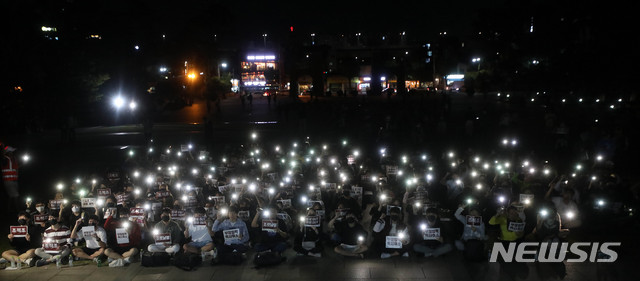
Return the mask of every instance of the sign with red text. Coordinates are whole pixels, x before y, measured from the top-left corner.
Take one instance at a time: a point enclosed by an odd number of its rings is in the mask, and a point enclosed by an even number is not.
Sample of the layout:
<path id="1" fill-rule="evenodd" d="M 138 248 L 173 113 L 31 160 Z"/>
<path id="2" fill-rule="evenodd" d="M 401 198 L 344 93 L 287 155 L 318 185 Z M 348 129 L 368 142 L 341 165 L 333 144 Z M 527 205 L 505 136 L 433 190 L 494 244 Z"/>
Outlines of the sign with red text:
<path id="1" fill-rule="evenodd" d="M 480 216 L 473 216 L 467 215 L 466 218 L 466 224 L 470 226 L 480 226 L 482 222 L 482 217 Z"/>
<path id="2" fill-rule="evenodd" d="M 28 232 L 28 227 L 26 226 L 10 226 L 10 234 L 14 234 L 13 235 L 14 238 L 21 237 L 26 237 L 26 236 Z"/>
<path id="3" fill-rule="evenodd" d="M 97 196 L 100 197 L 109 197 L 111 194 L 111 189 L 109 188 L 101 188 L 97 190 Z"/>
<path id="4" fill-rule="evenodd" d="M 160 233 L 153 236 L 156 244 L 172 243 L 171 242 L 171 234 L 169 233 Z"/>
<path id="5" fill-rule="evenodd" d="M 34 215 L 34 222 L 37 223 L 46 223 L 48 219 L 49 215 Z"/>
<path id="6" fill-rule="evenodd" d="M 163 190 L 155 192 L 155 197 L 158 199 L 162 199 L 170 196 L 171 195 L 169 191 L 165 190 Z"/>
<path id="7" fill-rule="evenodd" d="M 262 231 L 276 232 L 276 231 L 278 228 L 278 220 L 276 219 L 272 220 L 263 220 L 262 223 Z"/>

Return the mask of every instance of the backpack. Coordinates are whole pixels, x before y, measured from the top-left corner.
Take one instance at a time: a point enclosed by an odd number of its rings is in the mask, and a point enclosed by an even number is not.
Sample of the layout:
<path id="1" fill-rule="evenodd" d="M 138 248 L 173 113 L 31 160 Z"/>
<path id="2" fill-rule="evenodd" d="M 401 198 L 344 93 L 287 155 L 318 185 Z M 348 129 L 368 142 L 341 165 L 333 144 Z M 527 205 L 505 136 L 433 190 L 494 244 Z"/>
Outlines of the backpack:
<path id="1" fill-rule="evenodd" d="M 186 271 L 191 271 L 202 264 L 202 259 L 201 255 L 192 253 L 185 253 L 179 252 L 181 253 L 176 253 L 174 257 L 173 264 L 175 266 Z"/>
<path id="2" fill-rule="evenodd" d="M 153 267 L 166 266 L 170 264 L 170 257 L 168 253 L 164 252 L 144 252 L 142 255 L 141 261 L 141 265 L 147 267 Z"/>
<path id="3" fill-rule="evenodd" d="M 274 252 L 261 252 L 263 253 L 258 253 L 255 255 L 254 262 L 257 268 L 265 266 L 270 266 L 279 264 L 284 261 L 286 260 L 286 258 L 279 255 Z"/>

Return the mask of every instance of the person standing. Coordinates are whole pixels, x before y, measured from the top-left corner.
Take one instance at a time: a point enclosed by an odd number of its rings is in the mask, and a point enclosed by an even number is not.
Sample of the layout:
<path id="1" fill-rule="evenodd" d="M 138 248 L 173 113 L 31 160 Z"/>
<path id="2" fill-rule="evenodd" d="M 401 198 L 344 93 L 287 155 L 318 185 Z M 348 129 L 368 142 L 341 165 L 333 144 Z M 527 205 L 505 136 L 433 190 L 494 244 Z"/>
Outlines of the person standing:
<path id="1" fill-rule="evenodd" d="M 18 169 L 19 167 L 13 152 L 16 150 L 15 147 L 7 146 L 0 149 L 2 151 L 1 164 L 2 179 L 4 187 L 9 197 L 9 201 L 7 205 L 9 211 L 18 210 L 19 205 L 18 200 L 19 195 L 18 186 Z"/>

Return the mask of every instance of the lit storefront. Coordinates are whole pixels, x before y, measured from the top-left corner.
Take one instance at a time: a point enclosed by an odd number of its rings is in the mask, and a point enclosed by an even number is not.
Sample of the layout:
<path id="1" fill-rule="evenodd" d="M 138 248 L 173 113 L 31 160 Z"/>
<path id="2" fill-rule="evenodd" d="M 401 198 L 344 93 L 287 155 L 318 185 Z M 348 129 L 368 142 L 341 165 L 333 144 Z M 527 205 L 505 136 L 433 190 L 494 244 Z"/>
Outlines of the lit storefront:
<path id="1" fill-rule="evenodd" d="M 278 90 L 278 64 L 275 55 L 248 55 L 245 61 L 241 61 L 241 83 L 240 87 L 244 90 L 248 92 L 271 90 Z"/>

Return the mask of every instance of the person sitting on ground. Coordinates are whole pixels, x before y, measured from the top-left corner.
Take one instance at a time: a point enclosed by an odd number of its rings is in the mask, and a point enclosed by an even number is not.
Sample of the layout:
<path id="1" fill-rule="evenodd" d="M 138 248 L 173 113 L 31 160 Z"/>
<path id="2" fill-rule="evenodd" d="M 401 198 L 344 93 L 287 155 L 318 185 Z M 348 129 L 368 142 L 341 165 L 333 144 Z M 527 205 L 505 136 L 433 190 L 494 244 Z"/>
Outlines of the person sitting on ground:
<path id="1" fill-rule="evenodd" d="M 404 258 L 409 256 L 408 252 L 409 248 L 408 246 L 410 239 L 409 227 L 404 223 L 401 212 L 399 208 L 394 207 L 390 209 L 389 215 L 387 218 L 386 214 L 382 214 L 373 227 L 375 248 L 382 253 L 380 257 L 383 259 L 402 255 Z M 388 237 L 398 237 L 402 244 L 396 249 L 397 245 L 389 245 L 387 242 Z"/>
<path id="2" fill-rule="evenodd" d="M 116 219 L 112 216 L 109 216 L 105 222 L 104 227 L 108 234 L 114 234 L 113 239 L 108 239 L 109 243 L 109 247 L 104 252 L 107 257 L 113 260 L 109 263 L 109 267 L 120 267 L 131 263 L 131 259 L 135 257 L 138 253 L 142 238 L 141 235 L 142 229 L 141 225 L 137 222 L 135 217 L 129 217 L 128 220 L 121 219 L 121 220 Z M 125 232 L 118 232 L 122 230 Z"/>
<path id="3" fill-rule="evenodd" d="M 289 237 L 289 235 L 286 231 L 286 223 L 281 219 L 277 218 L 276 210 L 273 208 L 268 208 L 263 210 L 259 210 L 254 217 L 251 226 L 255 228 L 261 229 L 260 236 L 260 241 L 253 248 L 258 252 L 263 252 L 271 250 L 273 252 L 280 254 L 286 250 L 287 246 L 286 241 Z"/>
<path id="4" fill-rule="evenodd" d="M 43 247 L 35 250 L 35 254 L 42 259 L 36 261 L 36 266 L 40 267 L 41 266 L 47 265 L 53 262 L 59 262 L 64 258 L 68 257 L 71 252 L 71 248 L 68 244 L 68 240 L 71 235 L 71 231 L 68 227 L 61 224 L 58 220 L 57 214 L 50 214 L 48 222 L 51 226 L 44 231 L 43 242 Z"/>
<path id="5" fill-rule="evenodd" d="M 416 230 L 422 237 L 421 241 L 416 242 L 413 246 L 414 251 L 418 253 L 424 254 L 425 257 L 438 257 L 447 253 L 453 250 L 452 246 L 445 241 L 446 233 L 440 222 L 440 217 L 436 208 L 428 208 L 426 211 L 426 221 L 421 222 L 419 226 Z"/>
<path id="6" fill-rule="evenodd" d="M 212 227 L 214 232 L 218 233 L 219 231 L 238 230 L 239 236 L 237 237 L 230 236 L 228 237 L 224 237 L 224 243 L 216 247 L 221 255 L 233 252 L 246 253 L 249 248 L 248 244 L 250 237 L 248 229 L 244 221 L 240 220 L 238 216 L 238 208 L 234 206 L 229 207 L 227 212 L 228 218 L 219 212 L 217 217 Z"/>
<path id="7" fill-rule="evenodd" d="M 307 226 L 304 221 L 301 221 L 300 226 L 300 231 L 296 237 L 293 248 L 300 255 L 304 256 L 306 255 L 316 257 L 321 257 L 321 253 L 323 249 L 322 245 L 320 241 L 320 237 L 322 233 L 322 221 L 319 217 L 318 220 L 319 226 Z M 306 211 L 306 216 L 317 216 L 316 210 L 312 208 Z"/>
<path id="8" fill-rule="evenodd" d="M 175 221 L 171 220 L 171 208 L 163 208 L 161 215 L 161 221 L 155 224 L 153 231 L 159 233 L 166 233 L 170 234 L 170 242 L 150 244 L 148 247 L 148 252 L 165 252 L 172 255 L 180 250 L 180 242 L 182 238 L 183 233 L 181 228 Z"/>
<path id="9" fill-rule="evenodd" d="M 545 196 L 545 199 L 550 200 L 554 204 L 557 211 L 561 218 L 562 223 L 561 227 L 567 229 L 572 229 L 580 227 L 582 223 L 580 216 L 578 205 L 576 203 L 573 199 L 575 195 L 575 190 L 572 188 L 563 188 L 561 197 L 550 197 L 554 189 L 554 185 L 550 185 L 550 187 Z"/>
<path id="10" fill-rule="evenodd" d="M 461 222 L 464 226 L 463 233 L 459 240 L 455 240 L 455 245 L 458 250 L 463 251 L 465 248 L 465 244 L 471 241 L 481 241 L 486 240 L 485 231 L 485 226 L 483 221 L 479 210 L 475 207 L 470 207 L 467 216 L 463 216 L 462 213 L 467 205 L 461 204 L 454 214 L 457 220 Z M 472 221 L 468 221 L 467 217 L 471 217 L 470 220 Z"/>
<path id="11" fill-rule="evenodd" d="M 183 248 L 186 253 L 192 253 L 196 254 L 209 252 L 214 249 L 214 245 L 212 237 L 215 233 L 207 226 L 206 219 L 206 210 L 202 207 L 197 207 L 195 211 L 193 219 L 188 220 L 185 224 L 185 228 L 184 234 L 186 238 L 191 237 L 191 242 L 184 244 Z"/>
<path id="12" fill-rule="evenodd" d="M 35 248 L 43 242 L 41 236 L 43 229 L 37 224 L 31 223 L 31 216 L 26 212 L 23 211 L 18 214 L 18 226 L 27 226 L 27 234 L 23 237 L 14 237 L 13 233 L 8 234 L 8 238 L 11 246 L 14 249 L 7 250 L 2 253 L 2 257 L 13 264 L 14 263 L 23 263 L 35 257 Z"/>
<path id="13" fill-rule="evenodd" d="M 98 261 L 104 253 L 107 246 L 107 235 L 105 230 L 100 225 L 100 221 L 99 217 L 95 215 L 91 215 L 89 218 L 88 225 L 84 227 L 82 227 L 83 223 L 83 219 L 81 218 L 77 219 L 70 238 L 79 240 L 84 239 L 86 243 L 85 247 L 72 249 L 73 255 L 82 259 L 92 260 L 98 263 Z M 87 230 L 84 228 L 87 227 Z"/>
<path id="14" fill-rule="evenodd" d="M 364 258 L 364 254 L 368 249 L 366 244 L 367 232 L 358 221 L 356 216 L 353 212 L 349 212 L 344 216 L 344 220 L 337 221 L 338 214 L 335 215 L 334 219 L 330 222 L 329 227 L 334 229 L 334 237 L 331 238 L 335 242 L 340 243 L 333 250 L 340 255 L 347 256 Z"/>

